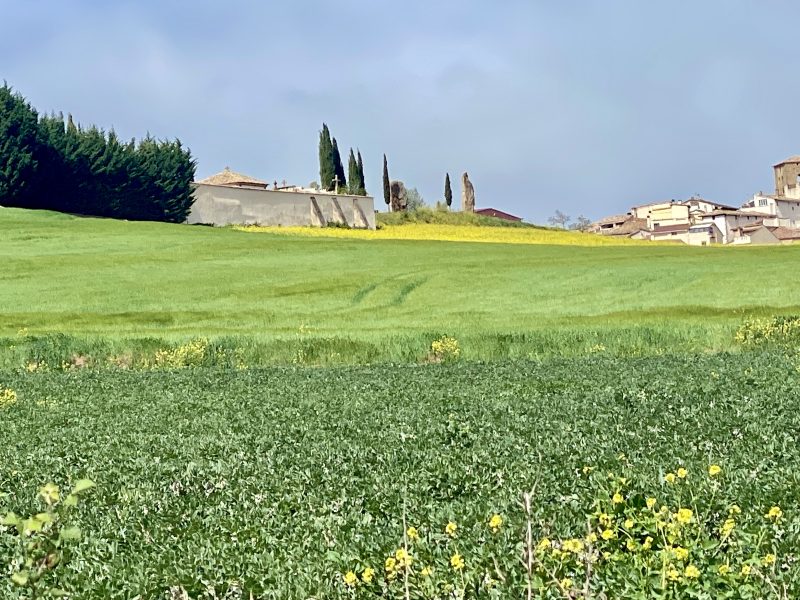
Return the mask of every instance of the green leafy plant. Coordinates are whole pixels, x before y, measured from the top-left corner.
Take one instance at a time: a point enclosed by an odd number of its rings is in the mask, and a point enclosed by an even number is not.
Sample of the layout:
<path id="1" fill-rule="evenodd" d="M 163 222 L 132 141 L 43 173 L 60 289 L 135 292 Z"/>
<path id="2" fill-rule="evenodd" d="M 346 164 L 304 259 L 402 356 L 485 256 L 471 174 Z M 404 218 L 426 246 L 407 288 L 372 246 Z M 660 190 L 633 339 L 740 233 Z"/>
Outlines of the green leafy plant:
<path id="1" fill-rule="evenodd" d="M 0 521 L 0 526 L 5 529 L 15 531 L 18 538 L 17 554 L 11 562 L 12 568 L 11 580 L 15 585 L 30 591 L 30 598 L 56 597 L 66 595 L 54 586 L 57 579 L 57 570 L 64 560 L 64 550 L 67 544 L 81 539 L 81 529 L 70 523 L 69 512 L 78 505 L 80 498 L 96 485 L 90 479 L 81 479 L 76 482 L 70 492 L 64 497 L 56 484 L 49 483 L 40 489 L 39 498 L 43 505 L 43 510 L 27 517 L 19 516 L 9 511 Z"/>

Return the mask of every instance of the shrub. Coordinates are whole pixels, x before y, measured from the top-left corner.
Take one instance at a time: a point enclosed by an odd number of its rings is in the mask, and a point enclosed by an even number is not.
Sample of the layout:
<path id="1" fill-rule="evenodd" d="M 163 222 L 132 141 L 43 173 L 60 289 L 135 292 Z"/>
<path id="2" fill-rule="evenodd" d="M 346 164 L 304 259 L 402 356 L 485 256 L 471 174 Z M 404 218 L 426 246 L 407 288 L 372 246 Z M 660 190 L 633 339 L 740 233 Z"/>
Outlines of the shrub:
<path id="1" fill-rule="evenodd" d="M 205 361 L 208 353 L 209 343 L 207 339 L 203 338 L 197 338 L 175 348 L 158 350 L 155 354 L 152 368 L 162 368 L 171 369 L 201 366 Z"/>

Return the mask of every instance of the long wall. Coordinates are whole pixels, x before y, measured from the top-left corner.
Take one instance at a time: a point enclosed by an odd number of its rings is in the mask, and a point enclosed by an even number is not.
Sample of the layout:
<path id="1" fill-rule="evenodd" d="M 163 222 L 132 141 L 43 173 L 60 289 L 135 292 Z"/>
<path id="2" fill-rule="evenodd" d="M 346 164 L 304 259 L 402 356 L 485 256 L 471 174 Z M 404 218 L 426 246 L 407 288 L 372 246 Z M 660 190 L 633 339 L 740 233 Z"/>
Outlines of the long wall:
<path id="1" fill-rule="evenodd" d="M 312 194 L 303 192 L 279 191 L 204 184 L 194 184 L 195 201 L 187 220 L 189 224 L 232 225 L 298 226 L 325 226 L 329 223 L 345 224 L 353 228 L 376 229 L 374 198 L 367 196 L 334 195 L 327 193 Z"/>

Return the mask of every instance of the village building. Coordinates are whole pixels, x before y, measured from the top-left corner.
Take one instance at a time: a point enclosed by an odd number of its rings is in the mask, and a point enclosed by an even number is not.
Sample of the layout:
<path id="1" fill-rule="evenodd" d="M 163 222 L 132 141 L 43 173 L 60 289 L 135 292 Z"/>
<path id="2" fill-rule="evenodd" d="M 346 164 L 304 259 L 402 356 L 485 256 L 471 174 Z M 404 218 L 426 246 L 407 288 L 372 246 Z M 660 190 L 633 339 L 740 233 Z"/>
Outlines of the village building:
<path id="1" fill-rule="evenodd" d="M 773 166 L 775 181 L 775 195 L 778 197 L 800 199 L 800 156 L 793 156 L 778 163 Z"/>
<path id="2" fill-rule="evenodd" d="M 222 172 L 193 184 L 195 201 L 187 220 L 188 224 L 205 224 L 218 226 L 233 225 L 296 226 L 326 227 L 329 223 L 364 229 L 376 229 L 375 203 L 372 197 L 330 192 L 275 183 L 270 191 L 268 183 L 233 171 L 227 168 Z"/>
<path id="3" fill-rule="evenodd" d="M 795 228 L 800 228 L 800 198 L 796 199 L 769 195 L 758 193 L 740 209 L 742 212 L 766 214 L 769 222 L 765 221 L 767 225 Z"/>
<path id="4" fill-rule="evenodd" d="M 716 224 L 712 222 L 709 222 L 690 225 L 688 230 L 687 243 L 690 245 L 705 246 L 713 244 L 721 244 L 723 239 L 722 233 Z"/>
<path id="5" fill-rule="evenodd" d="M 498 209 L 492 208 L 483 208 L 479 209 L 475 209 L 474 213 L 479 215 L 497 218 L 508 221 L 517 222 L 522 221 L 522 218 L 503 211 Z"/>

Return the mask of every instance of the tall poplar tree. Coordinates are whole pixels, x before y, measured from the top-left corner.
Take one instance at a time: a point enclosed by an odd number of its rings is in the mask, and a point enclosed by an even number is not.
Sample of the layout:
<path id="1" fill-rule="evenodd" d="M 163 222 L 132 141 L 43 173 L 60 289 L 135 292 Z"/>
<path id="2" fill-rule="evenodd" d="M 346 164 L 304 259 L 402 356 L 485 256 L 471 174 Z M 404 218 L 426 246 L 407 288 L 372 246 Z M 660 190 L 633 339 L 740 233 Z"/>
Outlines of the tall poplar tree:
<path id="1" fill-rule="evenodd" d="M 338 185 L 340 189 L 347 190 L 347 181 L 336 138 L 332 138 L 333 156 L 333 160 L 335 171 L 335 176 L 338 176 Z M 332 189 L 335 189 L 335 185 Z"/>
<path id="2" fill-rule="evenodd" d="M 391 198 L 390 182 L 388 170 L 388 165 L 386 156 L 384 153 L 383 158 L 383 185 L 384 199 L 387 206 L 390 206 Z"/>
<path id="3" fill-rule="evenodd" d="M 320 184 L 322 189 L 330 191 L 334 189 L 334 179 L 336 172 L 333 149 L 330 133 L 327 125 L 323 122 L 323 128 L 320 132 L 319 149 L 320 179 Z"/>
<path id="4" fill-rule="evenodd" d="M 448 172 L 446 175 L 444 195 L 445 201 L 448 208 L 449 209 L 452 203 L 452 192 L 450 178 Z"/>

